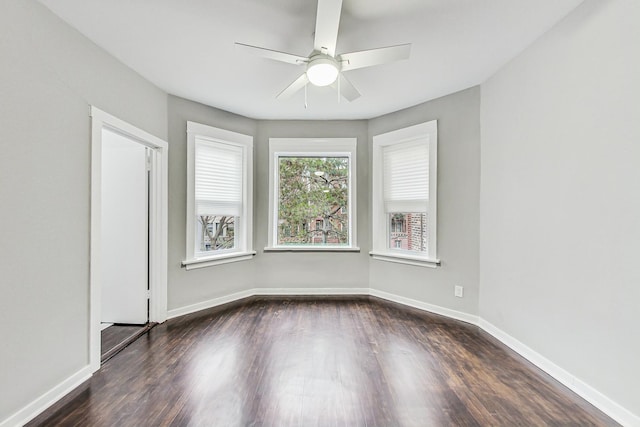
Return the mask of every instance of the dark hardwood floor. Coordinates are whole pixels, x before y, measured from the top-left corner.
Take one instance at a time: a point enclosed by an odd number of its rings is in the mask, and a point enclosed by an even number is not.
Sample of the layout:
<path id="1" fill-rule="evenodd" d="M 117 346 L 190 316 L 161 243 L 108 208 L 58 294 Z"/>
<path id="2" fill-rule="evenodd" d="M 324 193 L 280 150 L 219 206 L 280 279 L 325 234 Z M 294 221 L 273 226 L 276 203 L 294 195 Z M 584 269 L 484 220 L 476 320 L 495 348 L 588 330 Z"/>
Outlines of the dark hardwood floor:
<path id="1" fill-rule="evenodd" d="M 134 325 L 114 324 L 101 331 L 101 360 L 103 363 L 130 344 L 147 331 L 148 325 Z"/>
<path id="2" fill-rule="evenodd" d="M 277 298 L 253 297 L 243 301 L 170 320 L 154 328 L 104 364 L 101 370 L 68 396 L 31 422 L 30 426 L 420 426 L 608 426 L 617 424 L 554 380 L 474 326 L 372 298 Z"/>

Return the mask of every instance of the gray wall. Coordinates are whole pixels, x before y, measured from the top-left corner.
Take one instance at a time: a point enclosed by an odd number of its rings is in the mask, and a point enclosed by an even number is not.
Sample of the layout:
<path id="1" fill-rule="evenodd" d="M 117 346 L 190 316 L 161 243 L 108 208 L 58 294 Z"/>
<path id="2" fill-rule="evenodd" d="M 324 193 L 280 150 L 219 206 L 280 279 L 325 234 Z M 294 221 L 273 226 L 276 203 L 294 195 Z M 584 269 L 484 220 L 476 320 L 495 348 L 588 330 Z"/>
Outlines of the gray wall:
<path id="1" fill-rule="evenodd" d="M 640 270 L 640 127 L 638 101 L 640 94 L 640 25 L 640 2 L 633 0 L 587 0 L 550 32 L 482 85 L 481 287 L 480 316 L 631 411 L 640 414 L 639 380 Z"/>
<path id="2" fill-rule="evenodd" d="M 370 144 L 373 136 L 408 126 L 436 119 L 438 120 L 438 222 L 437 237 L 438 255 L 443 265 L 436 269 L 372 260 L 370 264 L 370 284 L 372 288 L 470 314 L 478 314 L 479 262 L 480 130 L 480 87 L 475 87 L 369 121 Z M 454 298 L 454 285 L 464 285 L 464 298 Z"/>
<path id="3" fill-rule="evenodd" d="M 0 422 L 88 364 L 90 147 L 89 103 L 162 138 L 166 138 L 166 95 L 73 30 L 35 1 L 3 0 L 0 15 L 0 237 L 0 338 Z"/>

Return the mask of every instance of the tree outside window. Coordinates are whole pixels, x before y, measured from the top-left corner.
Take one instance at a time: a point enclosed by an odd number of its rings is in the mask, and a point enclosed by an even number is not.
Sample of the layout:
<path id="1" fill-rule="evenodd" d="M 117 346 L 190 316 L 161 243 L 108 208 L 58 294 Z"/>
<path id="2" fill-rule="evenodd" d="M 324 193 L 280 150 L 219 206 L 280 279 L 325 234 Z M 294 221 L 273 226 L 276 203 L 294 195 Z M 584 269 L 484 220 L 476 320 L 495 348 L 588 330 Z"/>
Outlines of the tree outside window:
<path id="1" fill-rule="evenodd" d="M 349 171 L 349 157 L 304 157 L 278 157 L 279 187 L 277 245 L 349 245 L 348 229 Z"/>
<path id="2" fill-rule="evenodd" d="M 200 215 L 198 218 L 200 252 L 204 252 L 228 249 L 233 249 L 235 246 L 235 235 L 234 231 L 235 217 L 231 216 Z"/>

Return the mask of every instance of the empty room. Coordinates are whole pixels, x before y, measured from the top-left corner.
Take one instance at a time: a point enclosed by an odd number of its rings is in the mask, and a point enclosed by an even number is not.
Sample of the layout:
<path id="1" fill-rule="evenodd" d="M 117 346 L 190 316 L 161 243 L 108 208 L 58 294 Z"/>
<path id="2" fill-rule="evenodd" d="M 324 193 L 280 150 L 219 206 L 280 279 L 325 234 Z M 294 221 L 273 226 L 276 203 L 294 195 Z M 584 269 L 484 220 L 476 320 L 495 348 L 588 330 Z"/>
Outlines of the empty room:
<path id="1" fill-rule="evenodd" d="M 640 426 L 640 97 L 640 0 L 190 0 L 184 1 L 2 0 L 0 12 L 0 426 Z"/>

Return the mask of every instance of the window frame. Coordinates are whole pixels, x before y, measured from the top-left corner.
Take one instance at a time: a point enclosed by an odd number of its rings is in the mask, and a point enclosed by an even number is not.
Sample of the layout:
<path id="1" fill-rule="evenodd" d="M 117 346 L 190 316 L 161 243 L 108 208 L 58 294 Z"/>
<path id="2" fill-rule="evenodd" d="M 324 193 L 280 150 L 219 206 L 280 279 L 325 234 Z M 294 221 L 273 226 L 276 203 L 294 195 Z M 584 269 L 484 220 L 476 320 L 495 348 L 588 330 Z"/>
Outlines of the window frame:
<path id="1" fill-rule="evenodd" d="M 265 251 L 286 252 L 357 252 L 361 250 L 357 245 L 357 210 L 356 206 L 357 196 L 356 176 L 357 172 L 357 138 L 269 138 L 269 207 L 268 230 L 268 246 L 264 248 Z M 316 246 L 312 245 L 302 246 L 277 245 L 277 233 L 276 218 L 278 218 L 279 192 L 279 157 L 349 157 L 348 202 L 349 234 L 349 245 L 331 246 Z"/>
<path id="2" fill-rule="evenodd" d="M 440 260 L 437 256 L 437 147 L 438 143 L 437 134 L 437 120 L 430 121 L 373 136 L 372 155 L 372 250 L 370 254 L 373 259 L 404 264 L 435 268 L 441 265 Z M 428 248 L 427 253 L 423 255 L 390 247 L 390 229 L 391 225 L 384 207 L 383 184 L 384 167 L 383 160 L 383 151 L 385 147 L 421 140 L 427 138 L 429 146 L 429 196 L 427 209 L 428 217 Z"/>
<path id="3" fill-rule="evenodd" d="M 187 121 L 187 198 L 186 221 L 186 258 L 181 264 L 188 270 L 250 259 L 257 253 L 253 249 L 253 137 L 251 136 L 194 122 Z M 210 142 L 234 146 L 242 149 L 242 208 L 238 223 L 234 225 L 234 233 L 236 233 L 237 247 L 219 252 L 199 256 L 195 248 L 195 234 L 197 225 L 195 219 L 195 162 L 196 144 L 198 137 Z"/>

